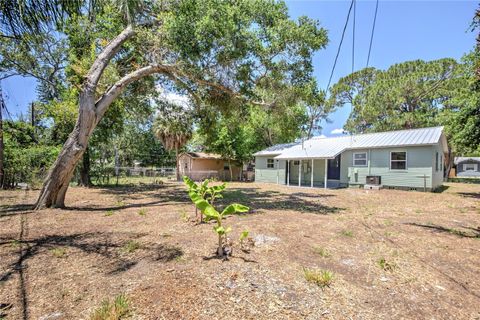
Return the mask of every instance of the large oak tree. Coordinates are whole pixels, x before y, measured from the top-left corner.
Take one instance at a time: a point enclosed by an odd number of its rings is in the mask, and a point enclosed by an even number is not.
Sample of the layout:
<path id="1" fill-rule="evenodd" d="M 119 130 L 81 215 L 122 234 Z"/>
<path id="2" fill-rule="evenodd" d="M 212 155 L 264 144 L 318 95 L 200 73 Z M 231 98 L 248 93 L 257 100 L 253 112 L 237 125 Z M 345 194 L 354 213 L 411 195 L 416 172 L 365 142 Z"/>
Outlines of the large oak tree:
<path id="1" fill-rule="evenodd" d="M 83 79 L 78 98 L 78 117 L 74 128 L 45 180 L 36 205 L 37 209 L 54 206 L 63 207 L 66 193 L 75 168 L 87 147 L 89 138 L 111 104 L 133 82 L 152 75 L 164 87 L 190 95 L 197 108 L 207 105 L 234 108 L 250 104 L 273 107 L 284 103 L 275 96 L 276 89 L 291 90 L 310 81 L 312 77 L 312 56 L 315 51 L 324 47 L 327 42 L 326 32 L 317 21 L 302 16 L 296 21 L 290 19 L 286 5 L 282 2 L 256 0 L 234 1 L 210 0 L 165 1 L 120 1 L 128 4 L 128 9 L 118 5 L 118 14 L 124 16 L 124 26 L 112 39 L 96 39 L 96 55 Z M 50 0 L 43 3 L 42 10 L 35 9 L 36 1 L 4 1 L 0 18 L 3 36 L 20 41 L 29 41 L 22 36 L 26 30 L 36 29 L 40 33 L 51 27 L 62 33 L 62 21 L 78 15 L 89 15 L 88 23 L 95 24 L 95 10 L 102 10 L 102 1 L 58 1 Z M 118 78 L 104 89 L 99 84 L 105 71 L 112 62 L 126 54 L 138 58 L 125 65 Z M 91 11 L 92 2 L 97 7 Z M 114 24 L 113 31 L 117 30 Z"/>

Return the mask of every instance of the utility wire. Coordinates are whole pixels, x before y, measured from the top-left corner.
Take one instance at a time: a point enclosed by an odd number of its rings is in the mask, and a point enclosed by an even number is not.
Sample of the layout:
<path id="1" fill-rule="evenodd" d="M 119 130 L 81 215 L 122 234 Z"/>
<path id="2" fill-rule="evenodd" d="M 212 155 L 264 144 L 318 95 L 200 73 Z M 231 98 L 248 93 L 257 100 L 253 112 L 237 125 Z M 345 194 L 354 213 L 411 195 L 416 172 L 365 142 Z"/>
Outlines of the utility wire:
<path id="1" fill-rule="evenodd" d="M 357 1 L 353 0 L 353 26 L 352 45 L 352 73 L 354 72 L 355 58 L 355 35 L 356 17 L 356 2 Z"/>
<path id="2" fill-rule="evenodd" d="M 370 40 L 369 49 L 368 54 L 366 67 L 370 66 L 369 65 L 370 56 L 372 47 L 373 40 L 375 28 L 377 16 L 379 1 L 380 0 L 377 0 L 376 3 L 374 18 L 372 28 Z"/>
<path id="3" fill-rule="evenodd" d="M 352 9 L 354 2 L 354 0 L 352 0 L 350 5 L 348 13 L 345 24 L 343 30 L 340 43 L 338 48 L 334 62 L 334 63 L 330 76 L 326 90 L 328 92 L 334 72 L 339 55 L 344 38 L 346 30 L 348 25 L 349 19 Z"/>

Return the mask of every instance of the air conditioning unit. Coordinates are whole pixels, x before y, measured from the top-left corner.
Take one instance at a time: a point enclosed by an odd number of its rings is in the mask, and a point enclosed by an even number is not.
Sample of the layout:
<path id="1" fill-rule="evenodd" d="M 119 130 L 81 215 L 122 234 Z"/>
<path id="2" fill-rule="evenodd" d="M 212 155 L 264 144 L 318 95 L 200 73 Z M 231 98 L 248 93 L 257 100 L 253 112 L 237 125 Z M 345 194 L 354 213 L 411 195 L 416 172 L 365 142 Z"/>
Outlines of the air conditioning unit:
<path id="1" fill-rule="evenodd" d="M 381 176 L 367 176 L 366 179 L 366 184 L 371 185 L 381 185 Z"/>

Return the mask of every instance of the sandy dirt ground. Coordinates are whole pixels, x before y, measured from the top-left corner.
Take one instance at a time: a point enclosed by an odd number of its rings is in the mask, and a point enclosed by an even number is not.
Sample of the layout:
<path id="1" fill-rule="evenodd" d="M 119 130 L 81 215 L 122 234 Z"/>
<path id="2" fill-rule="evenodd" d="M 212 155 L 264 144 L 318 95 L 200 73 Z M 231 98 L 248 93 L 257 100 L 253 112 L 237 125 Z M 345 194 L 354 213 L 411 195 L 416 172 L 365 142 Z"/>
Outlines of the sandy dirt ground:
<path id="1" fill-rule="evenodd" d="M 130 319 L 480 319 L 480 185 L 449 183 L 441 194 L 391 190 L 367 191 L 356 189 L 323 190 L 252 183 L 230 183 L 219 206 L 235 201 L 250 206 L 250 213 L 228 217 L 223 224 L 232 227 L 233 255 L 226 261 L 215 257 L 216 236 L 210 223 L 197 224 L 194 220 L 194 210 L 181 183 L 168 182 L 162 185 L 142 185 L 113 188 L 70 188 L 67 197 L 67 209 L 49 209 L 37 212 L 30 211 L 29 205 L 34 203 L 37 191 L 0 191 L 0 319 L 87 319 L 103 300 L 125 293 L 131 303 Z M 305 280 L 304 268 L 332 271 L 332 285 L 323 288 Z M 250 237 L 257 242 L 248 253 L 239 249 L 238 238 L 242 230 L 249 230 Z"/>

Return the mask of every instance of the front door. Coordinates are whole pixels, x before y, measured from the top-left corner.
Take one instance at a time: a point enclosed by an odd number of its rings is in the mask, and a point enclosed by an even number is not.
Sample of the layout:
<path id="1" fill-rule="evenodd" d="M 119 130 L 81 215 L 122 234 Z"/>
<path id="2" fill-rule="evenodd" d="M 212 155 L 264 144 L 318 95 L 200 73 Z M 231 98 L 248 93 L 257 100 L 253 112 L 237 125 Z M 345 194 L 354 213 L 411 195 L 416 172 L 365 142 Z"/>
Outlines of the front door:
<path id="1" fill-rule="evenodd" d="M 339 155 L 334 159 L 329 159 L 328 162 L 328 174 L 327 178 L 330 180 L 340 180 L 340 169 L 341 159 L 341 155 Z"/>

